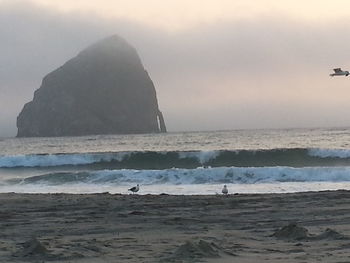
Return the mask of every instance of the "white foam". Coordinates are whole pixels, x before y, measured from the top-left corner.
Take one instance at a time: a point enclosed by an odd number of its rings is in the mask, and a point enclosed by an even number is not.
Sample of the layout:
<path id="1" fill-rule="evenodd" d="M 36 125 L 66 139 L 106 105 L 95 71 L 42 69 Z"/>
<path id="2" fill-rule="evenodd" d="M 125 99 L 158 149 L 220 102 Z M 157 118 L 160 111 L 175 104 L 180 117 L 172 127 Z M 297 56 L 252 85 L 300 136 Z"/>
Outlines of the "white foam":
<path id="1" fill-rule="evenodd" d="M 308 150 L 308 154 L 311 156 L 325 158 L 333 157 L 334 158 L 350 158 L 350 150 L 346 149 L 324 149 L 314 148 Z"/>
<path id="2" fill-rule="evenodd" d="M 303 168 L 281 167 L 253 167 L 249 168 L 239 167 L 219 167 L 213 168 L 182 169 L 176 168 L 164 170 L 120 170 L 112 171 L 108 170 L 104 171 L 100 171 L 96 173 L 97 177 L 93 176 L 94 182 L 101 180 L 106 181 L 111 180 L 119 183 L 130 182 L 145 184 L 206 184 L 222 182 L 227 183 L 253 184 L 260 183 L 283 182 L 331 182 L 350 181 L 350 167 L 309 167 Z"/>
<path id="3" fill-rule="evenodd" d="M 213 168 L 181 169 L 177 168 L 161 170 L 135 170 L 131 169 L 113 170 L 106 170 L 83 172 L 83 176 L 79 176 L 79 172 L 68 172 L 64 175 L 60 174 L 56 177 L 51 174 L 33 178 L 27 181 L 36 184 L 42 183 L 53 184 L 74 184 L 85 183 L 105 185 L 111 184 L 120 185 L 126 185 L 138 183 L 144 185 L 171 185 L 194 184 L 194 185 L 223 183 L 246 184 L 276 183 L 285 182 L 350 182 L 350 167 L 311 167 L 303 168 L 281 167 L 253 167 L 249 168 L 237 167 L 219 167 Z"/>
<path id="4" fill-rule="evenodd" d="M 216 158 L 220 153 L 220 151 L 193 151 L 191 152 L 181 152 L 179 153 L 179 157 L 180 159 L 193 158 L 197 159 L 201 164 L 207 163 L 209 161 Z"/>

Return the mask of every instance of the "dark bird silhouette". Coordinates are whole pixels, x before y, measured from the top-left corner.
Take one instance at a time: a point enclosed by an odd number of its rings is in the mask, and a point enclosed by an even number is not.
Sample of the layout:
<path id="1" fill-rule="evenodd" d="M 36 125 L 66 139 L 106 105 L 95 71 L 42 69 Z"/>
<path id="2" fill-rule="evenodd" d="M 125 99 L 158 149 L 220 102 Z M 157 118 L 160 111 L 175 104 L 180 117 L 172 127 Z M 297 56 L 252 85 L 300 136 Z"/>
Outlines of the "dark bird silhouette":
<path id="1" fill-rule="evenodd" d="M 139 184 L 137 184 L 137 185 L 127 190 L 132 192 L 135 193 L 139 191 Z"/>

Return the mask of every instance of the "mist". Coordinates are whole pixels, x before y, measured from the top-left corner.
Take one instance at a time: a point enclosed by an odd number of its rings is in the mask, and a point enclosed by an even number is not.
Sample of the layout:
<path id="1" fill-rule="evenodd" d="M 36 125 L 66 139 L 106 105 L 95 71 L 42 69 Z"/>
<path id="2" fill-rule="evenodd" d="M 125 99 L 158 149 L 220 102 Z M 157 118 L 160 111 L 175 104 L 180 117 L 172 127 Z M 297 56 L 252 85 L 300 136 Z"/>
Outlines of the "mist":
<path id="1" fill-rule="evenodd" d="M 350 68 L 350 36 L 345 33 L 350 24 L 350 19 L 326 24 L 313 22 L 297 21 L 291 18 L 275 14 L 247 19 L 218 21 L 208 24 L 203 24 L 182 30 L 171 32 L 125 19 L 108 19 L 81 12 L 60 13 L 31 4 L 0 4 L 0 30 L 1 34 L 0 49 L 0 137 L 16 136 L 16 118 L 23 106 L 33 98 L 34 91 L 39 88 L 43 77 L 89 45 L 112 34 L 119 34 L 136 48 L 156 87 L 159 106 L 163 113 L 169 131 L 221 130 L 227 129 L 350 126 L 350 119 L 348 98 L 350 98 L 350 78 L 330 78 L 331 69 L 335 67 Z"/>

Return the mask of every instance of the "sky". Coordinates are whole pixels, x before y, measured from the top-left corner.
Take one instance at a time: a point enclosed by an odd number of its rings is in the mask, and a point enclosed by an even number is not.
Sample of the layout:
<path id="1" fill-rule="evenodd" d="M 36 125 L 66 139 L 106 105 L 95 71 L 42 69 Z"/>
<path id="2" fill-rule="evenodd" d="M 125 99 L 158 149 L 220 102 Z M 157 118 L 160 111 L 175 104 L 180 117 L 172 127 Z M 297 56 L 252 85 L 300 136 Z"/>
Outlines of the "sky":
<path id="1" fill-rule="evenodd" d="M 35 90 L 39 88 L 43 77 L 60 66 L 90 44 L 117 33 L 136 48 L 146 69 L 155 84 L 159 105 L 163 113 L 169 131 L 192 131 L 238 129 L 316 127 L 350 127 L 350 77 L 330 78 L 331 68 L 340 67 L 350 70 L 350 0 L 320 1 L 280 0 L 89 0 L 0 0 L 0 137 L 16 136 L 16 118 L 25 103 L 31 101 Z"/>

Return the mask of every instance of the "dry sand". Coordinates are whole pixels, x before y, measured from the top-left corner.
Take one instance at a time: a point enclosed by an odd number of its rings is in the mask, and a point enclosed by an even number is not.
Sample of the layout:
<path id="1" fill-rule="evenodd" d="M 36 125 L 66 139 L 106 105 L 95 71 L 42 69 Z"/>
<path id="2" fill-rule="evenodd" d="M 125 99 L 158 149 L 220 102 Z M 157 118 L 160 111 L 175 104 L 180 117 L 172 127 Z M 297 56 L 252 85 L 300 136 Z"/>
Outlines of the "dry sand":
<path id="1" fill-rule="evenodd" d="M 0 262 L 153 262 L 304 262 L 350 262 L 350 192 L 345 191 L 287 194 L 208 196 L 128 195 L 94 194 L 90 195 L 44 194 L 33 195 L 25 194 L 0 194 Z"/>

